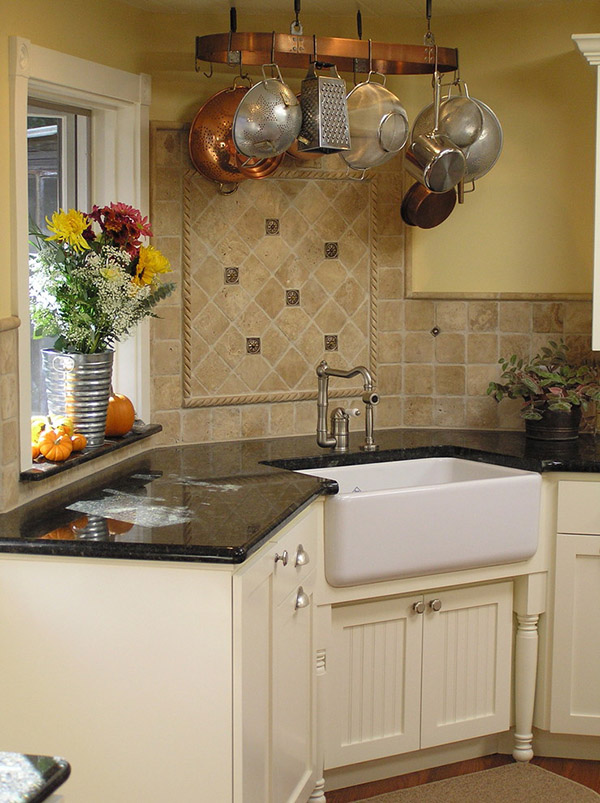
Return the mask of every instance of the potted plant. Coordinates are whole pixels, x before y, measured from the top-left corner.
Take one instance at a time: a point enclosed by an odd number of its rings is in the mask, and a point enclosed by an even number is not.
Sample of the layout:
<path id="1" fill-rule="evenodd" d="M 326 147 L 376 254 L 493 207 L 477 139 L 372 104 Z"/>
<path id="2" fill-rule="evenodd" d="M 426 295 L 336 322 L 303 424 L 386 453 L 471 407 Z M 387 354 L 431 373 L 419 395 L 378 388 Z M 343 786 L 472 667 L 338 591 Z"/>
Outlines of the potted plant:
<path id="1" fill-rule="evenodd" d="M 173 291 L 174 284 L 160 281 L 159 275 L 170 271 L 169 261 L 156 248 L 142 244 L 142 239 L 152 236 L 150 225 L 137 209 L 122 203 L 112 203 L 85 213 L 73 209 L 55 212 L 47 223 L 49 236 L 32 224 L 30 234 L 38 252 L 30 259 L 30 305 L 35 337 L 56 335 L 55 349 L 43 349 L 42 357 L 50 415 L 67 415 L 86 436 L 89 448 L 103 444 L 106 415 L 111 386 L 113 350 L 115 343 L 127 337 L 136 324 L 152 312 L 154 306 Z"/>
<path id="2" fill-rule="evenodd" d="M 506 397 L 513 399 L 520 398 L 524 401 L 519 413 L 526 423 L 526 436 L 541 440 L 572 440 L 577 439 L 581 413 L 589 404 L 600 400 L 600 385 L 597 365 L 585 363 L 573 364 L 568 357 L 568 346 L 563 342 L 549 341 L 548 345 L 527 362 L 513 354 L 510 358 L 500 358 L 499 362 L 502 368 L 500 381 L 491 381 L 486 392 L 499 402 Z"/>

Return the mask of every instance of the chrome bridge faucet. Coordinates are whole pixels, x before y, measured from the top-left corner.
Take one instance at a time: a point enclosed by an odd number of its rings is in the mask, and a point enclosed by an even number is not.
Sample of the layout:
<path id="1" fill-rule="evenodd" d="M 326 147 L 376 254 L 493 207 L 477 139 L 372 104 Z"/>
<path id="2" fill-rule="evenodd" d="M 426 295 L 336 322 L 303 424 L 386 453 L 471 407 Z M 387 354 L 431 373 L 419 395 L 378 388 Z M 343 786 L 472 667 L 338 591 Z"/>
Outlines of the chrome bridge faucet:
<path id="1" fill-rule="evenodd" d="M 360 365 L 346 371 L 329 367 L 326 361 L 322 361 L 317 367 L 316 371 L 318 378 L 318 405 L 317 442 L 319 446 L 332 449 L 337 452 L 345 452 L 349 450 L 349 424 L 350 416 L 360 415 L 360 411 L 354 408 L 348 409 L 337 407 L 331 412 L 331 434 L 328 430 L 327 418 L 328 408 L 328 387 L 329 377 L 351 378 L 359 374 L 363 377 L 363 389 L 362 400 L 365 405 L 365 441 L 359 448 L 364 451 L 376 451 L 378 447 L 374 441 L 374 421 L 373 406 L 379 403 L 379 395 L 374 390 L 372 377 L 368 369 L 364 366 Z"/>

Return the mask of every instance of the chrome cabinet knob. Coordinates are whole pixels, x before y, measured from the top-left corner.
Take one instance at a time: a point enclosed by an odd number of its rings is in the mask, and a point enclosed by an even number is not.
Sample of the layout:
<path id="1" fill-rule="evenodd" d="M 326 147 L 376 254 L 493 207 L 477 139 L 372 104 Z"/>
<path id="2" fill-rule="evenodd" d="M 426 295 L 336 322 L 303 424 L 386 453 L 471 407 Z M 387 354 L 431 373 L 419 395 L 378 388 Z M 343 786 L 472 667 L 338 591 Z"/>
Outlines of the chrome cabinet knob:
<path id="1" fill-rule="evenodd" d="M 413 603 L 412 608 L 413 612 L 417 614 L 423 614 L 425 610 L 425 604 L 422 600 L 417 602 Z"/>
<path id="2" fill-rule="evenodd" d="M 442 607 L 442 602 L 440 599 L 436 598 L 429 602 L 429 607 L 434 611 L 440 611 Z"/>
<path id="3" fill-rule="evenodd" d="M 304 591 L 302 586 L 299 586 L 297 594 L 295 604 L 295 610 L 302 608 L 308 607 L 310 604 L 310 598 L 308 594 Z"/>
<path id="4" fill-rule="evenodd" d="M 308 554 L 304 549 L 302 544 L 299 544 L 297 548 L 295 563 L 296 567 L 305 565 L 309 563 L 309 558 Z"/>
<path id="5" fill-rule="evenodd" d="M 287 565 L 289 556 L 287 550 L 283 550 L 281 554 L 281 555 L 277 553 L 275 555 L 274 562 L 276 563 L 280 560 L 285 567 Z"/>

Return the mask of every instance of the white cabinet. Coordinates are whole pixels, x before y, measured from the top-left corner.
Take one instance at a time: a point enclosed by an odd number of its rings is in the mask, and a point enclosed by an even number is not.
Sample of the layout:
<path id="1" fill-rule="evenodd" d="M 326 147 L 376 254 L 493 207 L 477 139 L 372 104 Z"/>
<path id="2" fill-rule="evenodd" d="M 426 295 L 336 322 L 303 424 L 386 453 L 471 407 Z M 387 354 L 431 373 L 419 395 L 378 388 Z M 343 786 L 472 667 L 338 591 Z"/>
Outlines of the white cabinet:
<path id="1" fill-rule="evenodd" d="M 7 751 L 65 756 L 72 766 L 72 774 L 59 792 L 65 803 L 122 803 L 126 801 L 210 803 L 305 803 L 313 789 L 315 752 L 312 594 L 317 538 L 321 530 L 321 502 L 302 511 L 279 535 L 239 567 L 207 564 L 4 555 L 0 556 L 0 742 Z M 309 561 L 295 566 L 300 543 Z M 287 565 L 274 557 L 288 551 Z"/>
<path id="2" fill-rule="evenodd" d="M 557 538 L 550 719 L 550 730 L 555 733 L 578 734 L 600 736 L 600 618 L 597 614 L 600 610 L 600 482 L 559 482 L 558 531 Z"/>
<path id="3" fill-rule="evenodd" d="M 327 652 L 325 694 L 326 708 L 323 727 L 325 769 L 333 768 L 502 731 L 509 728 L 512 625 L 512 582 L 491 584 L 335 606 L 331 610 L 331 640 Z"/>
<path id="4" fill-rule="evenodd" d="M 238 612 L 233 643 L 234 673 L 234 709 L 237 725 L 234 730 L 235 803 L 293 803 L 307 800 L 314 787 L 316 778 L 316 717 L 315 664 L 313 646 L 313 592 L 316 566 L 317 540 L 321 524 L 321 504 L 315 504 L 298 523 L 272 542 L 234 576 L 234 607 Z"/>

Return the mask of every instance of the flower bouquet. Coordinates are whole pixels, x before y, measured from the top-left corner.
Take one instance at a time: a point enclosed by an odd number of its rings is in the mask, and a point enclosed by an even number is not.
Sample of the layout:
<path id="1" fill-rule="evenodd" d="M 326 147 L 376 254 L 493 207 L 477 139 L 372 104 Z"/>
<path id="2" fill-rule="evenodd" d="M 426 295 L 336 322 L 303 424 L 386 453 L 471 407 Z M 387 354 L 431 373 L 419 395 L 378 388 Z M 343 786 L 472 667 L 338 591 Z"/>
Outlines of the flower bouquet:
<path id="1" fill-rule="evenodd" d="M 169 261 L 154 246 L 141 244 L 142 238 L 153 236 L 148 221 L 137 209 L 122 203 L 113 203 L 104 207 L 95 206 L 88 215 L 76 210 L 55 212 L 47 223 L 51 236 L 46 236 L 33 225 L 30 234 L 39 252 L 30 260 L 30 298 L 34 337 L 56 335 L 55 348 L 60 351 L 91 354 L 105 351 L 127 336 L 138 322 L 152 313 L 153 307 L 174 290 L 174 284 L 160 281 L 158 275 L 170 271 Z"/>
<path id="2" fill-rule="evenodd" d="M 29 232 L 38 251 L 30 260 L 30 307 L 35 337 L 56 336 L 55 349 L 43 349 L 42 356 L 49 415 L 66 415 L 87 438 L 88 448 L 103 444 L 108 401 L 111 389 L 113 346 L 130 334 L 135 325 L 148 316 L 152 316 L 155 305 L 173 291 L 175 284 L 161 281 L 160 275 L 170 271 L 169 261 L 154 246 L 142 244 L 142 238 L 153 236 L 148 221 L 137 209 L 122 203 L 113 203 L 103 207 L 96 206 L 87 214 L 74 209 L 56 212 L 46 221 L 50 234 L 46 235 L 34 224 Z"/>

